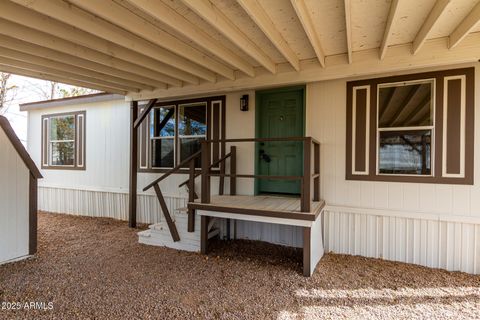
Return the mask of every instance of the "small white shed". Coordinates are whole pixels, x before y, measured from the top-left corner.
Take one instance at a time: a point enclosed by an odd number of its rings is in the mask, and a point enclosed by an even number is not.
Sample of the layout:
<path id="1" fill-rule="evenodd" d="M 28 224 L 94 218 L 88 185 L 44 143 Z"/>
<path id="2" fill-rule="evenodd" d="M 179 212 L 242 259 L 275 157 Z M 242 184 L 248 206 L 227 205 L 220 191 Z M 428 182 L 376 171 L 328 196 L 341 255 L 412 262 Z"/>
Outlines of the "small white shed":
<path id="1" fill-rule="evenodd" d="M 16 135 L 9 122 L 5 117 L 0 116 L 0 264 L 21 259 L 35 253 L 37 248 L 37 180 L 42 177 L 37 167 Z"/>

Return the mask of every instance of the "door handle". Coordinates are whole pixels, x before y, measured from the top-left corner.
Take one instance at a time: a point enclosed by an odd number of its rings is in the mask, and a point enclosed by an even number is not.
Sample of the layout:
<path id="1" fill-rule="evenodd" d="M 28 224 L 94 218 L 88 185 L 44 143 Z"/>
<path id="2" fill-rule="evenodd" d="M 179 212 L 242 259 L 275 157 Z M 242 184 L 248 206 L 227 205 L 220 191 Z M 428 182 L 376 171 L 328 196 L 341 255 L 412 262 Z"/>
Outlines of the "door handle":
<path id="1" fill-rule="evenodd" d="M 265 153 L 265 150 L 261 149 L 259 151 L 260 159 L 266 161 L 264 162 L 270 163 L 271 161 L 271 160 L 270 156 Z"/>

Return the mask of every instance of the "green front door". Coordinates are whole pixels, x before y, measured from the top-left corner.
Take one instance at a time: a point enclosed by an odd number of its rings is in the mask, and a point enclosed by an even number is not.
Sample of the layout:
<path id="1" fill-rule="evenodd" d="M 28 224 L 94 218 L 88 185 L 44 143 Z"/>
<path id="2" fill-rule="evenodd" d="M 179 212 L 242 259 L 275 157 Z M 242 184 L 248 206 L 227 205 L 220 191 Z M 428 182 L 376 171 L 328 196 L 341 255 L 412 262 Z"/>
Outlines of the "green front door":
<path id="1" fill-rule="evenodd" d="M 304 87 L 297 88 L 291 88 L 263 91 L 256 92 L 257 112 L 256 130 L 258 138 L 266 138 L 297 137 L 304 136 Z M 303 166 L 303 146 L 301 141 L 291 142 L 281 141 L 283 142 L 267 142 L 257 143 L 256 150 L 256 157 L 257 161 L 256 170 L 258 175 L 281 176 L 302 176 Z M 262 179 L 257 179 L 257 193 L 300 194 L 300 181 L 286 180 Z"/>

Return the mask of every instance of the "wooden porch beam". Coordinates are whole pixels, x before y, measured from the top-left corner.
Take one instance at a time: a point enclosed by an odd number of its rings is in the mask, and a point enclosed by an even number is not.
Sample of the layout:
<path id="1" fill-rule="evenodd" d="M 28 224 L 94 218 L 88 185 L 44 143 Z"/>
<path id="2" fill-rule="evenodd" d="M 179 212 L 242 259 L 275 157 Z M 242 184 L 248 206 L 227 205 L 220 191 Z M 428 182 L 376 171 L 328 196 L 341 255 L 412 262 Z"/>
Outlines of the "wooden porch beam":
<path id="1" fill-rule="evenodd" d="M 150 79 L 104 65 L 67 54 L 34 44 L 23 41 L 0 34 L 0 43 L 3 48 L 6 48 L 20 52 L 30 54 L 34 53 L 36 57 L 43 58 L 63 63 L 66 65 L 80 67 L 89 71 L 99 72 L 104 75 L 102 79 L 109 81 L 116 82 L 120 81 L 129 85 L 147 90 L 153 90 L 154 87 L 145 83 L 150 83 Z M 21 56 L 17 57 L 21 60 Z"/>
<path id="2" fill-rule="evenodd" d="M 245 11 L 256 24 L 263 32 L 272 43 L 280 52 L 287 60 L 296 71 L 300 71 L 300 63 L 298 57 L 277 29 L 266 12 L 258 2 L 257 0 L 236 0 L 242 7 Z"/>
<path id="3" fill-rule="evenodd" d="M 127 0 L 148 14 L 174 29 L 181 34 L 207 51 L 216 56 L 231 66 L 235 67 L 249 76 L 253 77 L 255 74 L 253 66 L 249 63 L 216 40 L 176 11 L 172 9 L 167 5 L 160 1 L 138 0 Z"/>
<path id="4" fill-rule="evenodd" d="M 129 179 L 129 227 L 136 228 L 137 222 L 137 176 L 138 154 L 138 130 L 134 127 L 134 123 L 138 116 L 138 101 L 132 101 L 130 108 L 130 156 Z"/>
<path id="5" fill-rule="evenodd" d="M 467 16 L 456 28 L 449 36 L 449 48 L 452 49 L 456 47 L 472 30 L 473 28 L 479 24 L 480 20 L 480 1 L 470 12 Z"/>
<path id="6" fill-rule="evenodd" d="M 348 63 L 351 64 L 353 60 L 352 38 L 351 17 L 351 1 L 349 0 L 344 0 L 345 16 L 345 20 L 347 47 L 347 53 Z"/>
<path id="7" fill-rule="evenodd" d="M 304 0 L 291 0 L 291 3 L 296 12 L 297 15 L 314 50 L 319 61 L 322 67 L 325 67 L 325 55 L 318 35 L 313 24 L 312 20 L 307 7 Z"/>
<path id="8" fill-rule="evenodd" d="M 166 74 L 171 69 L 166 69 L 164 64 L 150 59 L 144 56 L 130 50 L 111 43 L 92 34 L 83 31 L 64 23 L 16 4 L 6 1 L 0 1 L 0 17 L 10 21 L 33 29 L 91 49 L 108 56 L 115 57 L 129 63 L 130 66 L 135 66 L 138 71 L 152 78 L 168 84 L 172 86 L 183 86 L 181 81 Z"/>
<path id="9" fill-rule="evenodd" d="M 153 88 L 142 84 L 133 82 L 116 77 L 111 76 L 94 71 L 56 61 L 10 49 L 0 46 L 0 58 L 8 58 L 23 62 L 34 64 L 39 66 L 51 68 L 64 71 L 75 75 L 88 77 L 95 80 L 97 84 L 103 84 L 129 91 L 138 91 L 141 89 L 148 89 L 153 90 Z M 0 43 L 3 45 L 2 39 L 0 39 Z"/>
<path id="10" fill-rule="evenodd" d="M 134 73 L 143 77 L 148 77 L 150 84 L 157 88 L 167 89 L 166 83 L 156 80 L 155 81 L 157 73 L 129 62 L 113 57 L 85 47 L 83 47 L 71 42 L 18 24 L 0 18 L 0 33 L 23 41 L 46 47 L 50 49 L 59 51 L 80 58 L 105 65 L 113 68 L 122 70 L 126 72 Z"/>
<path id="11" fill-rule="evenodd" d="M 219 32 L 238 46 L 241 50 L 259 63 L 266 69 L 273 74 L 276 73 L 276 65 L 272 58 L 263 52 L 257 44 L 256 44 L 235 25 L 214 5 L 208 0 L 182 0 L 182 2 Z"/>
<path id="12" fill-rule="evenodd" d="M 19 4 L 34 10 L 47 16 L 51 17 L 94 35 L 129 50 L 146 56 L 142 59 L 146 66 L 150 66 L 154 69 L 165 74 L 191 84 L 198 84 L 199 80 L 195 75 L 208 79 L 214 75 L 203 68 L 179 57 L 175 54 L 151 43 L 142 38 L 135 35 L 79 8 L 60 0 L 39 0 L 35 1 L 23 0 L 12 0 Z M 146 59 L 148 57 L 152 59 Z"/>
<path id="13" fill-rule="evenodd" d="M 232 80 L 235 79 L 234 70 L 210 57 L 189 45 L 181 41 L 167 32 L 154 26 L 131 12 L 127 9 L 111 1 L 83 0 L 70 0 L 77 6 L 95 14 L 110 22 L 119 26 L 155 44 L 171 51 L 177 55 L 185 58 L 196 64 Z M 215 81 L 215 77 L 208 76 L 208 80 Z"/>
<path id="14" fill-rule="evenodd" d="M 38 79 L 57 82 L 87 88 L 123 95 L 127 95 L 127 92 L 112 88 L 110 88 L 86 82 L 63 77 L 43 72 L 39 72 L 0 64 L 0 72 L 10 73 L 22 76 L 35 78 Z"/>
<path id="15" fill-rule="evenodd" d="M 140 125 L 150 112 L 154 106 L 157 101 L 157 99 L 151 99 L 140 115 L 141 116 L 138 116 L 134 123 L 134 127 L 135 129 L 139 127 Z"/>
<path id="16" fill-rule="evenodd" d="M 73 72 L 64 71 L 62 64 L 59 64 L 55 69 L 49 66 L 45 66 L 45 63 L 41 62 L 38 64 L 31 63 L 17 60 L 6 57 L 1 54 L 1 47 L 0 50 L 0 64 L 13 67 L 32 71 L 42 73 L 54 75 L 62 77 L 69 79 L 81 81 L 93 85 L 97 85 L 114 90 L 126 92 L 126 91 L 135 92 L 139 92 L 139 89 L 120 85 L 95 78 L 83 75 Z"/>
<path id="17" fill-rule="evenodd" d="M 393 24 L 396 18 L 396 14 L 398 13 L 398 6 L 400 1 L 398 0 L 392 0 L 387 21 L 385 30 L 380 48 L 380 57 L 381 61 L 384 58 L 387 51 L 389 45 L 389 41 L 392 34 L 392 30 Z"/>
<path id="18" fill-rule="evenodd" d="M 411 53 L 411 44 L 389 46 L 389 53 L 382 61 L 378 57 L 378 48 L 352 52 L 354 57 L 352 64 L 346 63 L 346 54 L 335 56 L 329 56 L 326 60 L 326 68 L 322 68 L 318 63 L 317 59 L 302 60 L 300 72 L 293 71 L 289 63 L 277 64 L 277 74 L 273 75 L 265 71 L 261 76 L 253 79 L 248 77 L 240 77 L 233 81 L 225 80 L 214 84 L 206 83 L 186 88 L 171 88 L 167 90 L 156 90 L 150 93 L 130 94 L 131 99 L 147 99 L 161 96 L 165 99 L 175 99 L 187 95 L 198 95 L 207 94 L 213 91 L 218 93 L 242 90 L 257 90 L 277 86 L 286 86 L 295 84 L 322 81 L 329 81 L 348 78 L 353 76 L 358 77 L 376 76 L 387 73 L 403 73 L 424 68 L 450 68 L 454 65 L 461 66 L 476 64 L 480 55 L 480 33 L 473 33 L 465 38 L 455 50 L 448 50 L 448 37 L 428 40 L 421 51 L 415 57 Z"/>
<path id="19" fill-rule="evenodd" d="M 446 9 L 451 0 L 438 0 L 434 5 L 427 18 L 421 27 L 415 38 L 413 42 L 413 51 L 412 51 L 415 56 L 418 52 L 422 47 L 427 39 L 428 35 L 435 25 L 438 20 L 442 14 Z"/>

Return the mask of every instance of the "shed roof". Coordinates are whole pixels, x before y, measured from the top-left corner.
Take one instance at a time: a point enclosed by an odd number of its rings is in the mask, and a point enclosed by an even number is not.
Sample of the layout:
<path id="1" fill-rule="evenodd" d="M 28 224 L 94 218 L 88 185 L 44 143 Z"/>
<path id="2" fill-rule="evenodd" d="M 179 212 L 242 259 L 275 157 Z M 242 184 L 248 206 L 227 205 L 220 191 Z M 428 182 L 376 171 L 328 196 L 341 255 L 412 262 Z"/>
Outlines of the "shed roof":
<path id="1" fill-rule="evenodd" d="M 479 61 L 480 53 L 480 0 L 424 0 L 420 1 L 376 0 L 353 1 L 349 0 L 111 0 L 7 0 L 0 2 L 0 70 L 30 76 L 88 87 L 113 93 L 126 94 L 134 99 L 175 96 L 219 90 L 229 90 L 290 84 L 462 63 Z"/>
<path id="2" fill-rule="evenodd" d="M 4 116 L 0 116 L 0 128 L 2 128 L 8 138 L 16 151 L 33 176 L 38 179 L 43 178 L 40 172 L 34 162 L 21 142 L 15 133 L 8 120 Z"/>
<path id="3" fill-rule="evenodd" d="M 70 97 L 55 99 L 45 100 L 27 103 L 20 104 L 20 111 L 27 111 L 37 109 L 49 108 L 54 107 L 61 106 L 65 106 L 90 103 L 107 101 L 125 99 L 123 95 L 101 92 L 103 93 L 98 93 L 78 96 L 74 97 Z"/>

